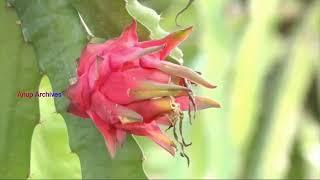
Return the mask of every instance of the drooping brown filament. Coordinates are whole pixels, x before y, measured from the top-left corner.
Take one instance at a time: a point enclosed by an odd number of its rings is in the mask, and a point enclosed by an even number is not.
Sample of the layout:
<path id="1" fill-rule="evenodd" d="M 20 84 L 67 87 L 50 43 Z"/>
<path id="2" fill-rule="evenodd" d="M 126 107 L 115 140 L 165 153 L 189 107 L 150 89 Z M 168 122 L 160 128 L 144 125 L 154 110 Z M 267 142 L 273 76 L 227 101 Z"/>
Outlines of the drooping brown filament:
<path id="1" fill-rule="evenodd" d="M 171 106 L 172 110 L 169 114 L 170 125 L 166 130 L 166 131 L 172 128 L 173 128 L 173 134 L 176 141 L 180 146 L 180 151 L 181 149 L 180 155 L 185 158 L 186 158 L 188 166 L 189 166 L 190 162 L 190 160 L 189 156 L 185 153 L 185 148 L 193 144 L 191 143 L 193 142 L 187 143 L 186 143 L 184 138 L 183 131 L 183 113 L 180 109 L 179 104 L 175 103 L 174 97 L 170 97 L 171 99 Z M 183 85 L 187 88 L 192 91 L 188 92 L 189 102 L 188 113 L 190 125 L 192 125 L 192 119 L 195 119 L 195 114 L 197 110 L 197 108 L 193 91 L 191 90 L 192 88 L 193 83 L 187 80 L 188 79 L 183 79 Z M 178 122 L 179 124 L 179 128 L 178 126 L 179 131 L 179 135 L 178 136 L 176 126 Z M 193 116 L 192 114 L 193 111 Z"/>
<path id="2" fill-rule="evenodd" d="M 192 119 L 195 119 L 195 114 L 197 110 L 196 103 L 195 104 L 195 99 L 193 91 L 189 91 L 191 92 L 188 92 L 188 96 L 190 101 L 189 102 L 188 112 L 189 120 L 190 125 L 192 125 Z M 184 86 L 190 89 L 192 89 L 192 85 L 190 81 L 186 79 L 184 79 Z M 192 117 L 191 113 L 193 112 L 191 111 L 194 111 L 193 118 Z"/>

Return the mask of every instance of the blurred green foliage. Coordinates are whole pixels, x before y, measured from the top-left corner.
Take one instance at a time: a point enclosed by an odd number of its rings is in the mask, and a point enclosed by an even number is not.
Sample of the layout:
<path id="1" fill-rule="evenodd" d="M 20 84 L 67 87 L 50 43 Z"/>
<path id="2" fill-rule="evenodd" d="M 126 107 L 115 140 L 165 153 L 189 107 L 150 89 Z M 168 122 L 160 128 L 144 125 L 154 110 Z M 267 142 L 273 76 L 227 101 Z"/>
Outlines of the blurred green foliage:
<path id="1" fill-rule="evenodd" d="M 218 89 L 210 90 L 195 89 L 197 93 L 207 95 L 216 99 L 223 105 L 221 109 L 207 110 L 198 113 L 192 127 L 186 127 L 189 133 L 186 138 L 192 139 L 193 146 L 187 149 L 191 157 L 191 165 L 188 169 L 183 158 L 178 156 L 173 158 L 160 150 L 154 145 L 141 138 L 139 140 L 146 155 L 145 168 L 148 175 L 153 178 L 293 178 L 320 178 L 320 172 L 320 140 L 319 131 L 320 91 L 319 86 L 320 72 L 320 6 L 319 1 L 285 0 L 250 0 L 196 0 L 193 5 L 180 16 L 179 23 L 185 26 L 194 25 L 195 33 L 181 46 L 185 55 L 184 60 L 188 66 L 202 72 L 205 77 L 218 85 Z M 189 2 L 185 0 L 167 1 L 165 7 L 163 1 L 145 0 L 141 2 L 150 7 L 156 7 L 162 18 L 161 24 L 168 30 L 175 30 L 174 16 Z M 307 140 L 308 148 L 304 145 Z"/>

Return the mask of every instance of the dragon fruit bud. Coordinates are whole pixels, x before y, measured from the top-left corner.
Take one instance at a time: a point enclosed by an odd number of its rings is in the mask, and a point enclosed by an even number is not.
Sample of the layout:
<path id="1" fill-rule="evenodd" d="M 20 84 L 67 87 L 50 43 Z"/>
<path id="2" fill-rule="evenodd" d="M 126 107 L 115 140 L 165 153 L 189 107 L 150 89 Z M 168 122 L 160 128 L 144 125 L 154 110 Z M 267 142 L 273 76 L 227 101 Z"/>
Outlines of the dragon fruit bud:
<path id="1" fill-rule="evenodd" d="M 125 28 L 124 32 L 118 38 L 110 40 L 100 44 L 94 44 L 90 43 L 84 48 L 80 57 L 77 72 L 76 82 L 68 87 L 66 93 L 70 103 L 68 111 L 77 116 L 91 119 L 96 127 L 104 137 L 107 148 L 111 156 L 115 156 L 117 147 L 123 142 L 127 133 L 149 138 L 174 156 L 177 147 L 174 142 L 160 129 L 159 125 L 165 125 L 171 127 L 175 127 L 175 123 L 182 120 L 182 111 L 192 111 L 221 106 L 216 102 L 206 97 L 193 96 L 191 84 L 199 84 L 209 88 L 217 87 L 189 68 L 165 61 L 165 59 L 173 49 L 188 37 L 192 31 L 192 27 L 172 33 L 162 39 L 139 42 L 136 30 L 136 23 L 134 20 L 131 25 Z M 185 143 L 178 142 L 180 145 Z"/>

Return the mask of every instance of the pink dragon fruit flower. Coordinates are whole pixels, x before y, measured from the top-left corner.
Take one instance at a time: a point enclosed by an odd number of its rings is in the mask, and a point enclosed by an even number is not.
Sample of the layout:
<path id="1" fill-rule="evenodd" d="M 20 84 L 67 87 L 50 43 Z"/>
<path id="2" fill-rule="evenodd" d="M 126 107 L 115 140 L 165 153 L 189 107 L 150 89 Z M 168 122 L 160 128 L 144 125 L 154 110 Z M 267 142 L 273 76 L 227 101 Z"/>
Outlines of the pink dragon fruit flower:
<path id="1" fill-rule="evenodd" d="M 176 147 L 174 142 L 160 130 L 159 125 L 165 125 L 171 127 L 175 127 L 177 120 L 181 119 L 182 111 L 193 111 L 213 107 L 219 107 L 218 103 L 206 97 L 193 96 L 190 84 L 199 84 L 209 88 L 214 88 L 215 86 L 203 79 L 199 74 L 184 66 L 165 61 L 165 58 L 170 54 L 171 50 L 187 38 L 192 31 L 192 27 L 172 33 L 162 39 L 139 42 L 136 31 L 136 23 L 134 20 L 131 25 L 126 28 L 119 38 L 109 40 L 101 44 L 95 44 L 89 43 L 84 49 L 81 55 L 77 69 L 77 81 L 69 87 L 66 92 L 70 102 L 68 111 L 73 114 L 85 118 L 90 118 L 103 136 L 108 150 L 111 156 L 114 157 L 118 146 L 123 142 L 127 133 L 149 138 L 173 155 L 175 154 Z"/>

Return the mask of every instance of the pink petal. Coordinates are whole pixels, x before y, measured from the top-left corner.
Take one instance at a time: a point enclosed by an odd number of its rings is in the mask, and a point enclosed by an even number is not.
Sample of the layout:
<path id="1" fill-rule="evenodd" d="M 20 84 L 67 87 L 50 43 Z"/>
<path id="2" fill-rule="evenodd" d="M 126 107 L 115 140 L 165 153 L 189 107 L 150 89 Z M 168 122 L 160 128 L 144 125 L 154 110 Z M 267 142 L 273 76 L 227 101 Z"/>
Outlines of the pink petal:
<path id="1" fill-rule="evenodd" d="M 104 43 L 100 44 L 88 44 L 83 50 L 79 60 L 79 65 L 77 71 L 78 76 L 80 76 L 85 72 L 87 72 L 90 67 L 95 60 L 96 60 L 96 56 L 102 56 L 111 52 L 115 53 L 116 52 L 117 52 L 121 54 L 124 54 L 120 51 L 127 50 L 128 46 L 133 46 L 138 40 L 136 30 L 136 23 L 134 20 L 133 23 L 125 29 L 119 39 L 113 40 L 109 40 Z"/>
<path id="2" fill-rule="evenodd" d="M 142 83 L 147 81 L 159 83 L 168 83 L 170 80 L 170 76 L 160 71 L 156 70 L 145 69 L 139 68 L 134 68 L 128 70 L 124 72 L 115 72 L 111 73 L 109 77 L 105 80 L 104 84 L 101 88 L 101 92 L 107 97 L 114 102 L 118 103 L 119 104 L 127 104 L 133 102 L 137 100 L 138 99 L 130 95 L 129 91 L 132 89 L 139 87 L 144 85 Z"/>
<path id="3" fill-rule="evenodd" d="M 143 117 L 134 111 L 118 104 L 112 102 L 103 96 L 100 92 L 96 91 L 92 94 L 91 107 L 91 111 L 95 112 L 101 119 L 109 123 L 116 123 L 119 121 L 142 121 Z"/>
<path id="4" fill-rule="evenodd" d="M 130 69 L 124 72 L 127 76 L 133 77 L 136 79 L 143 80 L 147 80 L 154 81 L 160 83 L 169 83 L 171 78 L 170 75 L 167 74 L 161 71 L 153 69 L 154 70 L 149 69 L 137 68 L 132 68 L 134 69 Z"/>
<path id="5" fill-rule="evenodd" d="M 68 107 L 67 113 L 68 112 L 69 112 L 77 116 L 84 118 L 89 118 L 89 116 L 87 114 L 85 109 L 81 109 L 80 106 L 72 104 L 71 102 Z"/>
<path id="6" fill-rule="evenodd" d="M 195 97 L 195 103 L 198 111 L 199 110 L 210 108 L 219 108 L 220 106 L 217 102 L 211 99 L 206 97 L 196 96 Z M 175 102 L 179 104 L 180 104 L 180 109 L 183 111 L 188 111 L 189 109 L 190 102 L 189 97 L 187 96 L 181 96 L 183 97 L 179 97 L 175 98 Z M 193 109 L 193 107 L 190 108 L 192 111 Z"/>
<path id="7" fill-rule="evenodd" d="M 122 66 L 126 63 L 131 63 L 135 65 L 133 66 L 140 67 L 139 63 L 139 59 L 145 56 L 148 56 L 153 58 L 154 59 L 159 59 L 159 57 L 158 52 L 163 48 L 162 46 L 158 46 L 146 48 L 132 47 L 120 46 L 118 47 L 111 50 L 113 51 L 108 54 L 105 54 L 109 57 L 110 61 L 110 67 L 115 71 L 116 71 L 123 68 Z"/>
<path id="8" fill-rule="evenodd" d="M 165 45 L 162 51 L 160 53 L 160 59 L 162 60 L 166 58 L 176 46 L 177 46 L 183 41 L 190 35 L 192 31 L 192 27 L 190 27 L 183 30 L 177 31 L 172 33 L 168 35 L 162 39 L 158 40 L 154 40 L 142 42 L 140 42 L 138 46 L 143 48 L 153 46 Z"/>
<path id="9" fill-rule="evenodd" d="M 117 129 L 116 131 L 116 135 L 117 143 L 120 145 L 122 145 L 124 141 L 126 136 L 126 132 L 122 130 Z"/>
<path id="10" fill-rule="evenodd" d="M 154 121 L 158 124 L 168 126 L 172 125 L 171 124 L 171 122 L 168 115 L 166 114 L 164 115 L 163 115 L 154 119 Z"/>
<path id="11" fill-rule="evenodd" d="M 87 112 L 93 121 L 96 127 L 100 132 L 103 135 L 105 142 L 106 145 L 111 157 L 113 158 L 115 157 L 117 144 L 116 130 L 111 128 L 108 124 L 108 123 L 102 120 L 99 116 L 94 113 L 90 111 L 88 112 Z"/>
<path id="12" fill-rule="evenodd" d="M 72 104 L 70 108 L 71 112 L 75 112 L 75 114 L 80 114 L 85 115 L 85 113 L 86 109 L 90 107 L 90 91 L 86 75 L 85 73 L 83 76 L 79 77 L 79 78 L 76 83 L 70 86 L 69 87 L 66 91 L 66 94 Z"/>
<path id="13" fill-rule="evenodd" d="M 162 39 L 151 40 L 147 41 L 139 42 L 138 47 L 145 48 L 151 47 L 154 46 L 158 46 L 165 45 L 166 43 L 166 37 Z"/>
<path id="14" fill-rule="evenodd" d="M 132 47 L 123 47 L 125 48 L 121 48 L 113 50 L 112 53 L 108 54 L 109 58 L 110 67 L 115 71 L 119 69 L 124 63 L 136 60 L 135 54 L 137 54 L 140 50 L 140 48 Z"/>
<path id="15" fill-rule="evenodd" d="M 125 43 L 129 46 L 134 46 L 138 41 L 138 36 L 136 31 L 137 27 L 137 25 L 136 20 L 133 20 L 132 24 L 130 26 L 126 27 L 124 31 L 122 33 L 119 39 L 120 41 Z"/>
<path id="16" fill-rule="evenodd" d="M 154 68 L 173 76 L 182 77 L 180 78 L 185 78 L 193 82 L 193 83 L 200 84 L 208 88 L 213 88 L 217 87 L 209 82 L 196 72 L 189 68 L 185 66 L 180 65 L 165 61 L 155 61 L 149 58 L 141 58 L 140 61 L 140 65 L 145 68 Z"/>
<path id="17" fill-rule="evenodd" d="M 145 136 L 149 138 L 162 147 L 166 150 L 171 154 L 174 155 L 175 153 L 175 144 L 167 136 L 163 134 L 158 126 L 155 122 L 150 122 L 152 123 L 138 123 L 122 124 L 118 124 L 117 127 L 125 130 L 131 133 L 132 134 L 143 136 Z"/>
<path id="18" fill-rule="evenodd" d="M 150 122 L 160 115 L 171 111 L 172 110 L 171 103 L 171 99 L 168 97 L 164 98 L 152 99 L 148 100 L 135 102 L 128 105 L 126 106 L 129 108 L 133 110 L 143 116 L 143 118 L 144 122 L 148 123 Z"/>
<path id="19" fill-rule="evenodd" d="M 88 44 L 83 50 L 79 60 L 79 65 L 77 69 L 77 73 L 79 77 L 80 76 L 86 72 L 88 72 L 89 69 L 91 65 L 96 59 L 96 56 L 106 47 L 102 44 Z M 105 44 L 108 46 L 112 41 L 107 41 Z"/>

